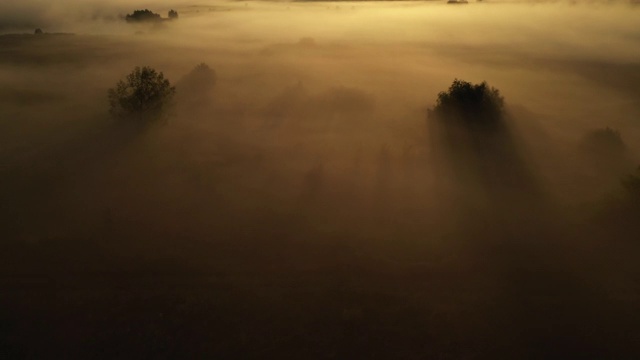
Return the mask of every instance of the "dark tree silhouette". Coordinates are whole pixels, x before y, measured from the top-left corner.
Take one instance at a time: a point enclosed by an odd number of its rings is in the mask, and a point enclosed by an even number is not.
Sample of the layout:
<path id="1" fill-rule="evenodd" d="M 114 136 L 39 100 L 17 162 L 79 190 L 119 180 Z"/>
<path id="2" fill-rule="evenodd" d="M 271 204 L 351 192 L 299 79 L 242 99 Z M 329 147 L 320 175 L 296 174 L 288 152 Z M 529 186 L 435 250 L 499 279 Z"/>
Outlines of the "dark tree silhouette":
<path id="1" fill-rule="evenodd" d="M 162 72 L 158 73 L 154 68 L 146 67 L 137 67 L 123 80 L 118 81 L 115 87 L 108 90 L 108 98 L 110 106 L 110 111 L 114 116 L 122 118 L 133 118 L 138 120 L 147 121 L 155 120 L 167 116 L 167 109 L 171 104 L 175 89 L 165 77 Z"/>
<path id="2" fill-rule="evenodd" d="M 432 138 L 441 151 L 445 152 L 446 161 L 453 165 L 460 164 L 470 170 L 483 164 L 490 165 L 505 161 L 509 152 L 513 149 L 512 138 L 505 123 L 504 100 L 497 89 L 491 87 L 485 82 L 474 84 L 461 80 L 455 79 L 448 90 L 439 93 L 434 107 L 428 110 L 427 118 Z"/>
<path id="3" fill-rule="evenodd" d="M 43 30 L 39 28 L 36 28 L 34 32 L 35 35 L 41 35 L 43 34 Z"/>
<path id="4" fill-rule="evenodd" d="M 142 10 L 136 10 L 131 14 L 127 14 L 125 18 L 126 22 L 140 22 L 157 21 L 161 21 L 161 16 L 147 9 Z"/>
<path id="5" fill-rule="evenodd" d="M 524 148 L 509 126 L 509 119 L 504 109 L 504 100 L 499 91 L 484 82 L 477 84 L 455 79 L 448 90 L 439 93 L 434 107 L 428 110 L 427 122 L 434 150 L 434 162 L 440 164 L 443 171 L 448 174 L 443 186 L 448 186 L 454 180 L 463 202 L 470 196 L 481 194 L 495 203 L 504 203 L 511 206 L 516 202 L 524 203 L 537 196 L 538 192 L 536 181 L 524 156 Z M 511 199 L 509 204 L 505 199 Z"/>
<path id="6" fill-rule="evenodd" d="M 502 120 L 503 116 L 504 100 L 497 89 L 491 87 L 485 82 L 478 84 L 474 84 L 457 79 L 455 79 L 447 91 L 439 93 L 435 107 L 429 110 L 429 116 L 450 122 L 461 122 L 465 125 L 475 129 L 484 128 L 495 128 Z"/>
<path id="7" fill-rule="evenodd" d="M 172 9 L 168 12 L 168 18 L 171 19 L 177 19 L 179 15 L 178 16 L 178 12 Z"/>

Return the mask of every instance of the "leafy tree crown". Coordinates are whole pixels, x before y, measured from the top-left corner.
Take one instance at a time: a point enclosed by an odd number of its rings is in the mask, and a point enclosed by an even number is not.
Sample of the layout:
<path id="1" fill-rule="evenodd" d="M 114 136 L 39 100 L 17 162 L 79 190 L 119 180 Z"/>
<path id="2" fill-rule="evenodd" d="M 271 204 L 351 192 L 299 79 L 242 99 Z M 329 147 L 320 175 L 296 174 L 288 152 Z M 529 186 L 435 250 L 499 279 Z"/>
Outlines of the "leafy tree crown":
<path id="1" fill-rule="evenodd" d="M 162 72 L 158 72 L 154 69 L 150 67 L 145 66 L 143 67 L 137 67 L 123 80 L 118 81 L 115 87 L 108 90 L 108 96 L 110 107 L 110 112 L 117 117 L 134 117 L 150 119 L 154 119 L 166 115 L 167 108 L 171 105 L 171 101 L 175 93 L 175 89 L 165 77 Z"/>
<path id="2" fill-rule="evenodd" d="M 460 121 L 468 125 L 491 125 L 500 122 L 503 116 L 504 100 L 497 89 L 491 87 L 485 82 L 478 84 L 473 84 L 459 79 L 455 79 L 447 91 L 439 92 L 435 107 L 429 111 L 429 116 L 435 116 L 444 120 L 455 120 Z"/>

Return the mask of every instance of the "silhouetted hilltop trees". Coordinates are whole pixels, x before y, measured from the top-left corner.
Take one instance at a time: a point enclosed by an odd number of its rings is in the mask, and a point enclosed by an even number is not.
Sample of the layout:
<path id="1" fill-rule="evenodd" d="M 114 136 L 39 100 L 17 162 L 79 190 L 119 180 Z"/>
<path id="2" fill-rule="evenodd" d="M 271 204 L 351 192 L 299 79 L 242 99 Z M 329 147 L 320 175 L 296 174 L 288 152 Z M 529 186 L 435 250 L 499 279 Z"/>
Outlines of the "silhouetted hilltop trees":
<path id="1" fill-rule="evenodd" d="M 115 87 L 108 90 L 108 97 L 110 108 L 110 113 L 119 118 L 131 118 L 135 120 L 144 122 L 166 117 L 168 108 L 171 106 L 173 97 L 175 93 L 175 89 L 165 77 L 162 72 L 158 72 L 154 69 L 150 67 L 145 66 L 143 67 L 137 67 L 123 80 L 118 81 Z"/>
<path id="2" fill-rule="evenodd" d="M 179 17 L 178 12 L 172 9 L 168 11 L 168 18 L 171 19 L 177 19 Z"/>
<path id="3" fill-rule="evenodd" d="M 160 21 L 162 20 L 160 15 L 153 12 L 147 9 L 142 10 L 136 10 L 131 14 L 127 14 L 125 18 L 126 22 L 147 22 Z"/>

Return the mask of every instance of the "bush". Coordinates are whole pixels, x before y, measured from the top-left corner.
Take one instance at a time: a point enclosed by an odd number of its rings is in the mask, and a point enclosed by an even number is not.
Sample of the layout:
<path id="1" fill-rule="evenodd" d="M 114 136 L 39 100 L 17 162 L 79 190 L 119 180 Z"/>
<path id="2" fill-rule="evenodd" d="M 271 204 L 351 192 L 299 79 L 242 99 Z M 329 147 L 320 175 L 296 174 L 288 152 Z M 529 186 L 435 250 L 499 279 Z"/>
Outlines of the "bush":
<path id="1" fill-rule="evenodd" d="M 154 68 L 146 67 L 137 67 L 123 80 L 118 81 L 115 87 L 108 90 L 108 96 L 110 107 L 110 113 L 115 116 L 121 118 L 133 118 L 146 121 L 162 118 L 167 115 L 167 110 L 172 103 L 172 99 L 175 93 L 175 89 L 165 77 L 162 72 L 158 73 Z"/>

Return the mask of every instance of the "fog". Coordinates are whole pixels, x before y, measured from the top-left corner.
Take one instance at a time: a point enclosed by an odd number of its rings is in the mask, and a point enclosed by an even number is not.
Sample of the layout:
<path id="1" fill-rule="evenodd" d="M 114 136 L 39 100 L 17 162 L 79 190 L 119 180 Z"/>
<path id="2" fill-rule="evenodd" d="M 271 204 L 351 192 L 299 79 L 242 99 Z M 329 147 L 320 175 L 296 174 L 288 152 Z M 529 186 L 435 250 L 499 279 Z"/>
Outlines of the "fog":
<path id="1" fill-rule="evenodd" d="M 550 2 L 484 1 L 455 6 L 440 2 L 368 2 L 148 1 L 132 5 L 127 1 L 32 1 L 0 5 L 0 321 L 0 345 L 10 358 L 164 357 L 315 358 L 634 358 L 638 356 L 640 224 L 640 85 L 640 7 L 628 1 Z M 165 119 L 142 127 L 110 116 L 107 92 L 137 66 L 149 66 L 161 72 L 177 89 Z M 455 79 L 490 85 L 504 98 L 504 110 L 491 130 L 449 121 L 438 107 L 439 93 L 447 91 Z M 178 20 L 128 24 L 123 16 L 145 7 L 165 17 L 170 8 L 179 11 Z M 193 69 L 202 62 L 213 70 L 206 78 Z"/>

